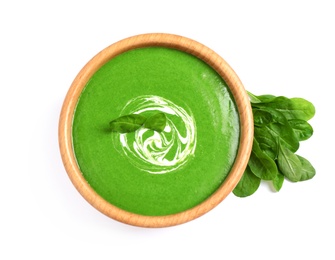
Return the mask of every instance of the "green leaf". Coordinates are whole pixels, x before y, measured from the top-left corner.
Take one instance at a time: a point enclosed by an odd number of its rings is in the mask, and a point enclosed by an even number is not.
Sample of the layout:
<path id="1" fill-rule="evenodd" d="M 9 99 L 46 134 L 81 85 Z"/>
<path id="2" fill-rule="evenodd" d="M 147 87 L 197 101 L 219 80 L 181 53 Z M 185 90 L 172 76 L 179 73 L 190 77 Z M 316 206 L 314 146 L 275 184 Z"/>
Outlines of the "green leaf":
<path id="1" fill-rule="evenodd" d="M 313 129 L 312 127 L 307 121 L 298 119 L 293 119 L 288 121 L 294 132 L 299 141 L 303 141 L 309 139 L 313 134 Z"/>
<path id="2" fill-rule="evenodd" d="M 271 159 L 275 160 L 277 158 L 278 152 L 278 144 L 277 140 L 266 128 L 262 127 L 255 127 L 254 130 L 254 136 L 258 143 L 261 150 L 268 155 Z"/>
<path id="3" fill-rule="evenodd" d="M 273 180 L 276 176 L 278 172 L 277 167 L 277 166 L 273 160 L 266 154 L 261 150 L 258 143 L 256 139 L 254 137 L 254 140 L 251 154 L 249 159 L 248 166 L 249 166 L 251 171 L 258 177 L 264 180 Z"/>
<path id="4" fill-rule="evenodd" d="M 292 128 L 289 124 L 288 122 L 285 124 L 275 123 L 268 125 L 264 126 L 265 130 L 263 131 L 268 131 L 273 137 L 274 139 L 278 139 L 282 143 L 289 149 L 293 152 L 297 151 L 299 147 L 299 141 L 296 136 Z"/>
<path id="5" fill-rule="evenodd" d="M 133 132 L 140 128 L 146 120 L 146 117 L 143 116 L 139 114 L 130 114 L 132 115 L 128 115 L 122 116 L 110 122 L 110 127 L 111 131 L 116 132 L 122 133 L 126 133 Z"/>
<path id="6" fill-rule="evenodd" d="M 167 119 L 165 114 L 161 112 L 158 113 L 153 115 L 146 120 L 144 124 L 144 127 L 158 132 L 162 132 L 165 128 Z"/>
<path id="7" fill-rule="evenodd" d="M 247 91 L 247 93 L 249 97 L 251 103 L 261 103 L 262 101 L 258 99 L 256 95 L 252 94 L 252 93 Z"/>
<path id="8" fill-rule="evenodd" d="M 274 122 L 275 121 L 273 115 L 273 114 L 268 111 L 260 109 L 253 109 L 253 113 L 254 123 L 255 126 L 260 126 L 269 124 Z"/>
<path id="9" fill-rule="evenodd" d="M 293 119 L 299 119 L 307 121 L 311 119 L 315 114 L 315 109 L 314 105 L 310 102 L 302 98 L 292 98 L 290 99 L 286 97 L 280 96 L 279 96 L 269 102 L 256 104 L 258 105 L 256 106 L 263 106 L 270 107 L 274 109 L 283 113 L 288 120 Z"/>
<path id="10" fill-rule="evenodd" d="M 300 161 L 302 166 L 301 169 L 301 176 L 300 181 L 303 181 L 311 179 L 315 176 L 316 172 L 314 167 L 312 165 L 308 160 L 301 156 L 297 155 Z"/>
<path id="11" fill-rule="evenodd" d="M 251 93 L 252 92 L 247 92 L 250 99 L 250 102 L 253 103 L 257 104 L 258 103 L 265 103 L 270 102 L 276 98 L 276 96 L 270 95 L 263 95 L 257 96 Z"/>
<path id="12" fill-rule="evenodd" d="M 315 113 L 315 108 L 313 104 L 305 99 L 301 98 L 291 98 L 291 102 L 292 104 L 290 108 L 292 109 L 291 112 L 292 118 L 287 117 L 289 118 L 287 119 L 299 119 L 307 121 L 314 117 Z"/>
<path id="13" fill-rule="evenodd" d="M 277 96 L 271 95 L 265 94 L 267 95 L 260 95 L 256 97 L 262 102 L 260 103 L 268 103 L 273 101 L 276 97 Z"/>
<path id="14" fill-rule="evenodd" d="M 283 174 L 278 171 L 278 173 L 276 177 L 272 180 L 273 186 L 277 192 L 280 191 L 280 190 L 282 187 L 284 180 L 285 179 Z"/>
<path id="15" fill-rule="evenodd" d="M 291 181 L 294 182 L 300 181 L 301 177 L 302 177 L 302 169 L 301 171 L 302 166 L 301 162 L 297 156 L 291 151 L 279 142 L 278 164 L 278 167 L 285 177 Z"/>
<path id="16" fill-rule="evenodd" d="M 233 193 L 238 197 L 246 197 L 251 195 L 257 190 L 260 185 L 261 179 L 254 175 L 251 171 L 249 167 L 247 167 L 242 177 L 236 187 L 234 188 Z"/>
<path id="17" fill-rule="evenodd" d="M 257 126 L 264 126 L 273 123 L 279 123 L 284 125 L 289 123 L 288 122 L 284 115 L 280 112 L 270 107 L 257 107 L 257 104 L 253 109 L 254 125 Z"/>

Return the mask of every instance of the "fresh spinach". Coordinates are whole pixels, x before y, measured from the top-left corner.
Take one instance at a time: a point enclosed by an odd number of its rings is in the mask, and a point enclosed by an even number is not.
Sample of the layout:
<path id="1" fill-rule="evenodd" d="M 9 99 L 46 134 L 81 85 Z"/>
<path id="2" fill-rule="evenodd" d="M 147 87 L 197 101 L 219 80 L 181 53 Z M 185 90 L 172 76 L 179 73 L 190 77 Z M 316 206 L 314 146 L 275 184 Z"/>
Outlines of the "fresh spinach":
<path id="1" fill-rule="evenodd" d="M 146 121 L 146 117 L 143 116 L 139 114 L 132 114 L 128 115 L 125 115 L 118 118 L 110 122 L 110 128 L 112 132 L 126 133 L 133 132 L 140 128 L 144 123 Z"/>
<path id="2" fill-rule="evenodd" d="M 315 109 L 312 103 L 302 98 L 292 98 L 290 99 L 286 97 L 280 96 L 279 97 L 273 98 L 269 100 L 258 103 L 256 105 L 260 107 L 269 107 L 274 109 L 282 113 L 288 120 L 292 119 L 296 119 L 309 120 L 313 117 L 315 113 Z M 262 100 L 261 97 L 260 100 Z"/>
<path id="3" fill-rule="evenodd" d="M 312 136 L 313 132 L 313 129 L 311 125 L 306 121 L 299 119 L 292 119 L 288 121 L 294 132 L 299 141 L 303 141 L 308 139 Z"/>
<path id="4" fill-rule="evenodd" d="M 293 182 L 295 182 L 300 181 L 302 173 L 301 172 L 302 165 L 298 157 L 291 151 L 283 145 L 282 146 L 280 142 L 279 144 L 278 163 L 278 167 L 279 169 L 287 179 Z"/>
<path id="5" fill-rule="evenodd" d="M 280 112 L 273 108 L 263 106 L 259 107 L 256 105 L 254 105 L 253 110 L 252 108 L 254 119 L 254 123 L 255 125 L 260 126 L 267 124 L 274 123 L 286 124 L 287 122 L 287 120 L 285 116 Z"/>
<path id="6" fill-rule="evenodd" d="M 125 115 L 120 117 L 113 120 L 109 123 L 110 127 L 111 132 L 127 133 L 134 132 L 140 128 L 142 127 L 150 129 L 158 132 L 162 132 L 164 129 L 166 125 L 167 120 L 165 114 L 161 112 L 159 112 L 149 117 L 148 118 L 140 114 L 135 114 Z"/>
<path id="7" fill-rule="evenodd" d="M 285 179 L 283 174 L 278 170 L 278 174 L 276 176 L 272 181 L 273 187 L 274 187 L 276 191 L 280 191 L 280 189 L 281 189 Z"/>
<path id="8" fill-rule="evenodd" d="M 304 181 L 311 179 L 315 176 L 315 169 L 309 161 L 303 157 L 296 154 L 299 148 L 300 142 L 309 139 L 313 134 L 313 128 L 307 121 L 311 119 L 315 114 L 315 108 L 312 103 L 302 98 L 289 98 L 281 96 L 267 95 L 260 95 L 258 96 L 248 92 L 252 109 L 254 120 L 254 140 L 252 150 L 247 167 L 240 181 L 232 192 L 239 197 L 244 197 L 252 195 L 259 187 L 261 180 L 268 181 L 272 183 L 274 190 L 280 191 L 285 180 L 286 179 L 292 182 Z"/>
<path id="9" fill-rule="evenodd" d="M 155 131 L 162 132 L 164 129 L 166 125 L 166 120 L 167 122 L 166 116 L 164 113 L 160 112 L 158 113 L 153 115 L 148 118 L 147 119 L 144 124 L 144 127 Z"/>
<path id="10" fill-rule="evenodd" d="M 299 147 L 299 141 L 295 135 L 293 130 L 288 123 L 284 124 L 275 123 L 268 125 L 264 126 L 265 131 L 267 131 L 272 135 L 274 139 L 278 139 L 281 142 L 289 149 L 293 152 L 297 151 Z"/>
<path id="11" fill-rule="evenodd" d="M 265 153 L 261 150 L 258 143 L 254 137 L 253 147 L 249 160 L 248 165 L 250 169 L 254 174 L 255 175 L 261 179 L 266 180 L 272 180 L 277 174 L 277 167 L 274 161 Z"/>
<path id="12" fill-rule="evenodd" d="M 234 194 L 239 197 L 246 197 L 251 195 L 257 190 L 260 185 L 261 181 L 261 179 L 253 174 L 248 165 L 241 179 L 233 191 Z"/>
<path id="13" fill-rule="evenodd" d="M 301 177 L 300 181 L 303 181 L 311 179 L 314 177 L 316 172 L 314 167 L 312 165 L 308 160 L 301 156 L 297 155 L 300 161 L 302 166 L 301 171 Z"/>
<path id="14" fill-rule="evenodd" d="M 258 141 L 259 145 L 259 146 L 263 152 L 267 154 L 272 160 L 275 160 L 277 158 L 278 150 L 278 145 L 277 140 L 266 128 L 262 127 L 255 127 L 254 130 L 254 138 Z"/>
<path id="15" fill-rule="evenodd" d="M 258 103 L 266 103 L 271 101 L 277 97 L 273 95 L 263 95 L 257 96 L 251 93 L 252 92 L 247 92 L 250 99 L 250 102 L 255 104 Z"/>
<path id="16" fill-rule="evenodd" d="M 276 120 L 273 114 L 269 111 L 267 111 L 263 109 L 253 109 L 253 111 L 254 125 L 257 126 L 267 125 L 272 123 L 276 121 Z"/>

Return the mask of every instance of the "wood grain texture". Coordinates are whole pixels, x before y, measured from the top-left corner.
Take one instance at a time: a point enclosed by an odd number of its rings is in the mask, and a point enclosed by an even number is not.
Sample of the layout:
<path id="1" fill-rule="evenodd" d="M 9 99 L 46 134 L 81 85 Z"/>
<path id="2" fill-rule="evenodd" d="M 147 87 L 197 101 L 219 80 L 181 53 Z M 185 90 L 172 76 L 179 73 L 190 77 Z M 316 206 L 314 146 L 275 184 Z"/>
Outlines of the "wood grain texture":
<path id="1" fill-rule="evenodd" d="M 152 34 L 143 34 L 127 38 L 111 45 L 100 52 L 87 63 L 79 73 L 70 87 L 63 104 L 60 116 L 59 125 L 59 143 L 62 160 L 67 173 L 73 184 L 80 193 L 91 205 L 104 214 L 118 221 L 135 226 L 146 227 L 166 227 L 181 224 L 192 220 L 201 216 L 209 211 L 219 204 L 234 188 L 242 176 L 248 162 L 252 146 L 253 136 L 253 121 L 251 108 L 248 96 L 240 80 L 236 74 L 223 58 L 207 47 L 200 43 L 188 38 L 171 34 L 156 33 Z M 235 99 L 240 117 L 240 121 L 241 133 L 238 153 L 234 164 L 231 171 L 223 183 L 215 193 L 206 200 L 195 207 L 183 212 L 176 214 L 164 216 L 147 216 L 139 215 L 128 212 L 116 207 L 103 199 L 92 189 L 84 178 L 77 164 L 73 150 L 72 141 L 72 121 L 76 104 L 81 92 L 92 75 L 102 66 L 117 55 L 132 49 L 150 46 L 159 46 L 173 48 L 189 53 L 201 59 L 211 66 L 227 83 Z"/>

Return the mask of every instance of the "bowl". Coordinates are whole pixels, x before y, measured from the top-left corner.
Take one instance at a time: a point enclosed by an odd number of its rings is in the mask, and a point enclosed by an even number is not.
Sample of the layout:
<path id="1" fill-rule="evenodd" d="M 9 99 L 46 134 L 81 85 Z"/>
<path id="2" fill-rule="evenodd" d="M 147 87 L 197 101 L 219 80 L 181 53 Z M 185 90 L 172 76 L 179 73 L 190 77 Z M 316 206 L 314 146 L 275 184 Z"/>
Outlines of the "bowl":
<path id="1" fill-rule="evenodd" d="M 86 64 L 75 78 L 66 95 L 62 108 L 59 121 L 59 143 L 62 160 L 66 171 L 72 183 L 86 201 L 99 211 L 109 217 L 120 222 L 134 226 L 155 228 L 172 226 L 181 224 L 195 219 L 210 211 L 226 198 L 230 194 L 237 184 L 242 176 L 248 162 L 252 146 L 253 136 L 253 123 L 252 112 L 249 99 L 245 90 L 239 78 L 225 60 L 212 50 L 204 45 L 194 40 L 182 36 L 162 33 L 152 33 L 133 36 L 119 41 L 111 45 L 104 49 L 95 56 Z M 214 192 L 205 199 L 188 209 L 170 214 L 148 215 L 130 211 L 108 201 L 95 190 L 85 177 L 79 164 L 74 151 L 73 128 L 74 117 L 78 101 L 85 87 L 97 71 L 108 62 L 114 59 L 120 55 L 129 51 L 148 47 L 153 47 L 166 48 L 179 51 L 195 57 L 210 66 L 226 83 L 236 105 L 238 114 L 239 132 L 238 146 L 234 160 L 228 174 L 223 181 Z"/>

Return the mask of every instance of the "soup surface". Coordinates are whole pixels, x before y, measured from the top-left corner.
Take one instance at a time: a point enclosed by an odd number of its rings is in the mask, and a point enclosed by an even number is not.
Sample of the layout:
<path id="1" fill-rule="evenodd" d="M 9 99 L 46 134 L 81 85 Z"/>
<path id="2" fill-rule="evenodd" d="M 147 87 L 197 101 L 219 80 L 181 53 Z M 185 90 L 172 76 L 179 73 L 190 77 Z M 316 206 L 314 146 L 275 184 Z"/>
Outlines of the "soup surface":
<path id="1" fill-rule="evenodd" d="M 72 129 L 73 146 L 76 159 L 83 176 L 94 190 L 107 201 L 120 208 L 137 214 L 155 216 L 173 214 L 192 208 L 207 199 L 222 183 L 232 167 L 237 153 L 240 133 L 239 119 L 236 105 L 227 85 L 221 77 L 207 64 L 194 56 L 178 50 L 161 47 L 148 47 L 136 49 L 122 53 L 105 64 L 93 75 L 86 85 L 80 96 L 75 110 Z M 167 118 L 167 123 L 163 133 L 141 128 L 131 133 L 122 134 L 109 131 L 109 122 L 123 115 L 132 114 L 152 115 L 157 112 L 164 112 Z"/>

